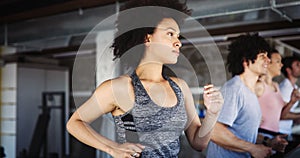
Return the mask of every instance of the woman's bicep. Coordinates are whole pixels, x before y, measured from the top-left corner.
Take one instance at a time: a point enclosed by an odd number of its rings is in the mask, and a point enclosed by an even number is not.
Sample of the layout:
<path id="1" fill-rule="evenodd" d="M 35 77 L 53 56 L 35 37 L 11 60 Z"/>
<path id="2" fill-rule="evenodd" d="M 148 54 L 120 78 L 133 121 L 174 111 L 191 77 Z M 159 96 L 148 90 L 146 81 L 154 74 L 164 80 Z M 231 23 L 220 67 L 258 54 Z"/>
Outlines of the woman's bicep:
<path id="1" fill-rule="evenodd" d="M 188 137 L 188 138 L 192 138 L 194 137 L 196 132 L 201 125 L 200 120 L 197 113 L 195 106 L 193 97 L 191 92 L 187 84 L 183 81 L 182 88 L 184 97 L 184 101 L 187 115 L 188 118 L 186 126 L 186 130 L 185 130 Z"/>
<path id="2" fill-rule="evenodd" d="M 114 101 L 112 93 L 111 95 L 111 91 L 112 91 L 110 87 L 107 83 L 104 83 L 101 85 L 96 89 L 91 97 L 79 107 L 78 108 L 76 111 L 78 113 L 79 119 L 85 122 L 87 122 L 89 123 L 93 121 L 102 115 L 113 111 L 114 109 Z"/>

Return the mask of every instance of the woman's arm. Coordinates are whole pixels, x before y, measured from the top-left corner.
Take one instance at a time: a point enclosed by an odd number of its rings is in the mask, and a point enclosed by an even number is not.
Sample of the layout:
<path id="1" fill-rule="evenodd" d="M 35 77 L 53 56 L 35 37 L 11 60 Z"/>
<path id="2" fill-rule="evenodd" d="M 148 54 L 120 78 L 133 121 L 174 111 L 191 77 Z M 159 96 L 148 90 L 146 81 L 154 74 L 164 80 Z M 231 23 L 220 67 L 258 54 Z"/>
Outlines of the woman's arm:
<path id="1" fill-rule="evenodd" d="M 199 118 L 198 119 L 198 115 L 193 115 L 195 116 L 194 118 L 188 127 L 185 132 L 189 141 L 189 142 L 194 149 L 200 151 L 204 150 L 206 148 L 211 137 L 211 133 L 213 129 L 217 119 L 217 116 L 213 114 L 214 115 L 207 113 L 201 125 Z"/>
<path id="2" fill-rule="evenodd" d="M 223 99 L 221 94 L 218 90 L 214 89 L 212 85 L 206 87 L 204 91 L 204 104 L 205 104 L 207 108 L 207 112 L 206 116 L 203 121 L 202 125 L 201 126 L 200 120 L 197 114 L 194 103 L 192 95 L 188 86 L 184 81 L 181 81 L 182 89 L 185 97 L 185 101 L 186 109 L 188 117 L 188 125 L 186 130 L 185 131 L 187 138 L 189 142 L 193 148 L 200 151 L 206 148 L 209 141 L 210 140 L 211 132 L 215 124 L 220 110 L 223 103 Z"/>
<path id="3" fill-rule="evenodd" d="M 116 93 L 113 88 L 111 79 L 100 85 L 96 90 L 91 98 L 88 100 L 76 110 L 67 123 L 67 128 L 68 132 L 80 141 L 99 150 L 103 151 L 115 157 L 129 157 L 136 152 L 140 153 L 144 147 L 139 144 L 130 144 L 132 143 L 119 144 L 101 135 L 91 128 L 90 124 L 95 120 L 104 114 L 112 112 L 116 109 L 116 95 L 113 93 Z"/>

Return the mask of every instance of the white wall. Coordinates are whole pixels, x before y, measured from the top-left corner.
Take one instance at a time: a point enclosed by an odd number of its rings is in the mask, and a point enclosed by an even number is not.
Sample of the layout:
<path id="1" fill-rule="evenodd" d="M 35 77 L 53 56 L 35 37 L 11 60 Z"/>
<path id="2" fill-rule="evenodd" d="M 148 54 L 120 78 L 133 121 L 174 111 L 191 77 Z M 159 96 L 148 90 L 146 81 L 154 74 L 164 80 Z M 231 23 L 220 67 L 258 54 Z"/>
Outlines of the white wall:
<path id="1" fill-rule="evenodd" d="M 2 93 L 1 98 L 1 146 L 3 146 L 5 150 L 6 157 L 11 158 L 17 157 L 16 156 L 16 124 L 17 120 L 16 113 L 17 91 L 16 93 L 17 87 L 17 65 L 15 64 L 8 64 L 1 68 L 2 72 L 1 93 Z"/>
<path id="2" fill-rule="evenodd" d="M 107 31 L 103 31 L 98 34 L 96 40 L 97 45 L 96 54 L 96 71 L 96 85 L 99 85 L 104 81 L 108 79 L 114 78 L 118 72 L 119 68 L 119 65 L 112 61 L 113 57 L 112 49 L 110 48 L 114 34 L 113 30 L 109 30 Z M 100 121 L 99 132 L 110 139 L 115 140 L 115 133 L 110 131 L 115 131 L 114 127 L 115 128 L 112 116 L 109 114 L 103 116 L 98 120 Z M 101 158 L 109 158 L 112 157 L 103 152 L 99 151 L 97 151 L 97 153 L 96 157 Z"/>

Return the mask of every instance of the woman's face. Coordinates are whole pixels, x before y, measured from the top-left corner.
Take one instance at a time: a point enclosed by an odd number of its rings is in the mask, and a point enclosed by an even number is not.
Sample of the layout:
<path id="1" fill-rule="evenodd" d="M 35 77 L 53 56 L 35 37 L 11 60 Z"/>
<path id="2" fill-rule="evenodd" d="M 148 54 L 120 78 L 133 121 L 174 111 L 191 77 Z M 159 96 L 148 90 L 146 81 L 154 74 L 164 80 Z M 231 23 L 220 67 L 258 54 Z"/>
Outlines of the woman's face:
<path id="1" fill-rule="evenodd" d="M 279 53 L 273 53 L 271 56 L 271 60 L 268 66 L 268 69 L 269 73 L 273 76 L 271 77 L 279 76 L 281 73 L 281 69 L 283 65 L 281 62 L 282 57 L 281 56 Z"/>
<path id="2" fill-rule="evenodd" d="M 180 32 L 179 27 L 175 20 L 171 18 L 165 18 L 158 24 L 153 34 L 147 36 L 147 39 L 145 43 L 146 47 L 146 57 L 147 57 L 156 62 L 159 62 L 163 64 L 172 64 L 176 63 L 180 52 L 179 50 L 182 45 L 179 39 L 179 34 Z"/>

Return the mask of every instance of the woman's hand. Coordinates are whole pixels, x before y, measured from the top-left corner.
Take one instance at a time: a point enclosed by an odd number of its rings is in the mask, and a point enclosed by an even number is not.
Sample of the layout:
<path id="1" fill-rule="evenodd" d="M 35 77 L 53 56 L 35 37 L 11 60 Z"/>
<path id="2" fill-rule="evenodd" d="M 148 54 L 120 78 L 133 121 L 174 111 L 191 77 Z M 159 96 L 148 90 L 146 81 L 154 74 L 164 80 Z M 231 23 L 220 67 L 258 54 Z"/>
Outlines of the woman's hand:
<path id="1" fill-rule="evenodd" d="M 204 92 L 203 96 L 204 100 L 204 104 L 207 110 L 207 112 L 209 112 L 213 114 L 217 114 L 222 108 L 224 101 L 223 97 L 220 91 L 215 88 L 214 87 L 211 83 L 210 85 L 208 85 L 204 86 Z"/>
<path id="2" fill-rule="evenodd" d="M 130 143 L 126 143 L 122 144 L 118 144 L 115 148 L 114 146 L 112 153 L 110 154 L 115 158 L 137 158 L 141 156 L 141 153 L 145 147 L 144 146 L 140 144 Z"/>

